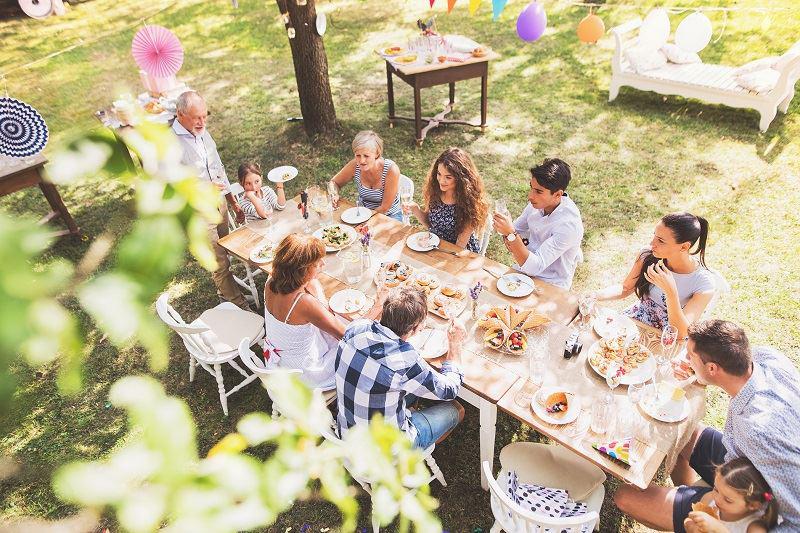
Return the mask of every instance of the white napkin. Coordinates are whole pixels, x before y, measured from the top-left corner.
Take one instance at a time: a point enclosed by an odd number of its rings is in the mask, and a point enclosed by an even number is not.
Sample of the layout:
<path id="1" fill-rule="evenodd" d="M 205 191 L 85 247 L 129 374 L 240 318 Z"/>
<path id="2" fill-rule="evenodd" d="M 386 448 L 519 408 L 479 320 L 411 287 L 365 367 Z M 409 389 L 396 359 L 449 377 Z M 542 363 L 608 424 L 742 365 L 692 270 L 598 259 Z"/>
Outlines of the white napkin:
<path id="1" fill-rule="evenodd" d="M 444 37 L 445 41 L 451 46 L 454 51 L 464 53 L 471 53 L 474 49 L 479 47 L 480 45 L 471 39 L 461 35 L 449 35 Z"/>

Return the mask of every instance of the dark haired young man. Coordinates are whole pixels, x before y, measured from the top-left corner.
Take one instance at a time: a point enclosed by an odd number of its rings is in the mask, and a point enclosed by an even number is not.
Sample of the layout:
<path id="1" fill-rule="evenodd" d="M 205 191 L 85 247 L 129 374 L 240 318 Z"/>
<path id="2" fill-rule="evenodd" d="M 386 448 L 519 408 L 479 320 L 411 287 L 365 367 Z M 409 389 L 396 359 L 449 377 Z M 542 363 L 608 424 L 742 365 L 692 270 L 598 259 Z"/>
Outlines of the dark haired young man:
<path id="1" fill-rule="evenodd" d="M 565 193 L 571 177 L 569 164 L 559 159 L 545 159 L 541 165 L 531 168 L 530 190 L 528 194 L 529 203 L 518 218 L 512 222 L 511 218 L 495 212 L 493 221 L 494 229 L 502 235 L 506 246 L 518 265 L 518 269 L 526 274 L 566 289 L 570 288 L 577 264 L 582 260 L 581 243 L 584 231 L 581 216 L 577 206 Z"/>
<path id="2" fill-rule="evenodd" d="M 387 423 L 396 425 L 422 450 L 444 439 L 463 418 L 465 410 L 456 400 L 464 375 L 460 368 L 461 348 L 466 332 L 457 322 L 448 332 L 449 349 L 441 366 L 441 373 L 434 370 L 407 340 L 423 328 L 427 314 L 426 296 L 414 287 L 403 287 L 391 292 L 384 303 L 380 322 L 363 319 L 351 322 L 339 344 L 336 360 L 337 420 L 340 436 L 353 426 L 367 423 L 376 414 L 381 414 Z M 407 401 L 411 396 L 445 401 L 412 413 L 407 407 Z"/>
<path id="3" fill-rule="evenodd" d="M 738 325 L 722 320 L 708 320 L 690 325 L 687 352 L 690 363 L 700 383 L 721 387 L 731 398 L 723 433 L 711 427 L 699 427 L 682 451 L 671 475 L 675 488 L 652 485 L 643 491 L 630 486 L 620 486 L 614 496 L 615 502 L 620 509 L 653 529 L 685 532 L 684 520 L 694 530 L 694 519 L 686 520 L 692 505 L 712 488 L 704 486 L 694 486 L 698 476 L 708 485 L 713 485 L 716 467 L 736 457 L 747 457 L 765 478 L 778 502 L 783 521 L 770 531 L 788 532 L 800 530 L 800 373 L 786 356 L 769 347 L 757 347 L 752 350 L 744 331 Z"/>

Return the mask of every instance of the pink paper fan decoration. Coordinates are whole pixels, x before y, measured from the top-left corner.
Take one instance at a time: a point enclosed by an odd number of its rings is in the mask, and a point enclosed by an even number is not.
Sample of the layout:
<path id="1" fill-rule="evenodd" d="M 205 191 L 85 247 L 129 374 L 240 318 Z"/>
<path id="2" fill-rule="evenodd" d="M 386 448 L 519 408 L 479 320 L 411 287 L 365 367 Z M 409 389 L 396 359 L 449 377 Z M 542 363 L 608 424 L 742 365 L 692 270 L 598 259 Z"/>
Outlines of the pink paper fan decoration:
<path id="1" fill-rule="evenodd" d="M 134 35 L 132 46 L 132 54 L 138 66 L 152 77 L 161 78 L 166 78 L 175 74 L 182 66 L 184 54 L 180 41 L 172 32 L 162 26 L 152 25 L 146 25 Z"/>

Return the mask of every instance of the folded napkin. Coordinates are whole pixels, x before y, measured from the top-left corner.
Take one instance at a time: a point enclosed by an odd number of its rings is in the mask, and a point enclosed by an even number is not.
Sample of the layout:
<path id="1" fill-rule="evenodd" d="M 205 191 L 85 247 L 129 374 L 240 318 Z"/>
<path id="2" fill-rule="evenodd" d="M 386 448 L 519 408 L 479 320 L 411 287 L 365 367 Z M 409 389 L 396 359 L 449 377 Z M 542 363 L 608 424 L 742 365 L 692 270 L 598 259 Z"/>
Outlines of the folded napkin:
<path id="1" fill-rule="evenodd" d="M 552 518 L 557 518 L 578 516 L 587 513 L 588 509 L 585 503 L 574 501 L 570 499 L 567 491 L 563 489 L 549 488 L 533 484 L 519 482 L 516 472 L 512 470 L 508 475 L 508 486 L 507 490 L 510 498 L 524 509 Z"/>
<path id="2" fill-rule="evenodd" d="M 612 441 L 606 444 L 594 443 L 593 447 L 603 454 L 604 454 L 629 466 L 631 465 L 630 454 L 630 450 L 632 439 L 633 438 L 629 437 L 624 439 Z"/>
<path id="3" fill-rule="evenodd" d="M 481 46 L 473 40 L 461 35 L 449 35 L 444 37 L 444 39 L 451 47 L 455 52 L 470 53 L 475 49 Z"/>

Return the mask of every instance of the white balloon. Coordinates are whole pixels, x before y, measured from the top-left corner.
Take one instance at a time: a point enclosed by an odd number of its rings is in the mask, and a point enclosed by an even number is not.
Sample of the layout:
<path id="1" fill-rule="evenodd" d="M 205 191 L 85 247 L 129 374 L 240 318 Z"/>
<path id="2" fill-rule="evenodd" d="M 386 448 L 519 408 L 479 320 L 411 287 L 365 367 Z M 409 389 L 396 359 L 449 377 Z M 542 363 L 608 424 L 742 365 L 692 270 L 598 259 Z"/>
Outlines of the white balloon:
<path id="1" fill-rule="evenodd" d="M 670 31 L 670 21 L 667 13 L 662 7 L 649 12 L 642 23 L 639 32 L 639 43 L 644 49 L 653 50 L 660 48 L 668 39 Z"/>
<path id="2" fill-rule="evenodd" d="M 700 12 L 694 12 L 682 20 L 676 30 L 675 35 L 675 43 L 682 49 L 688 52 L 697 53 L 706 47 L 710 41 L 713 33 L 711 22 L 706 15 Z"/>

